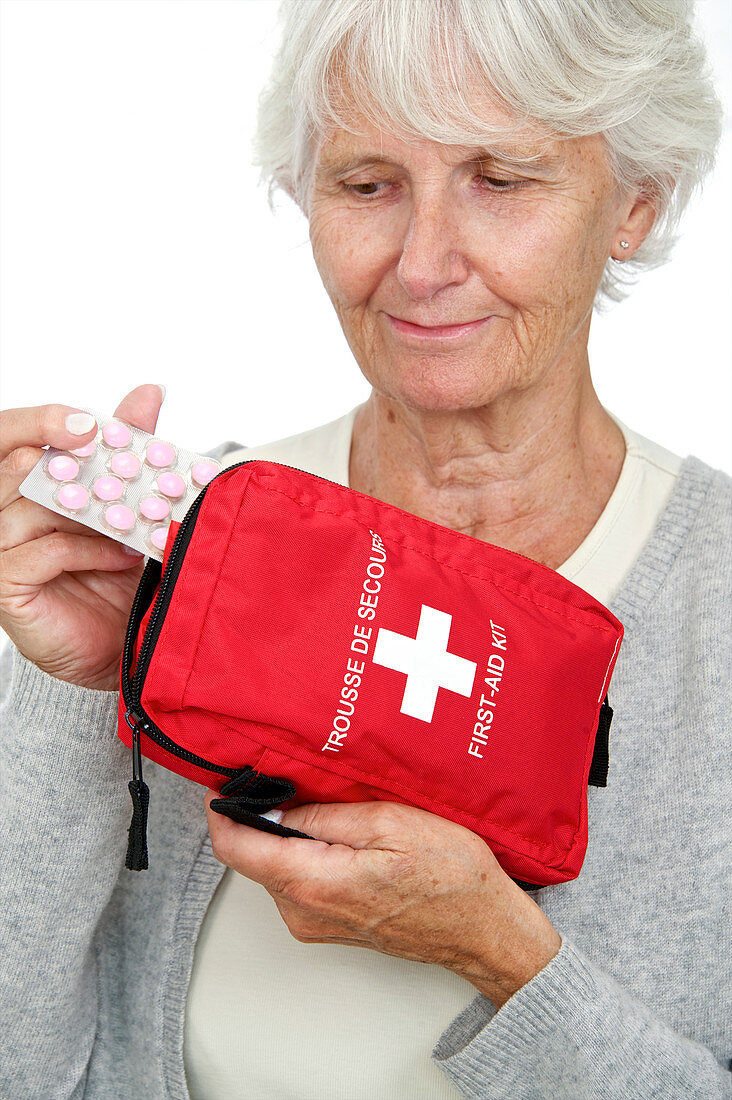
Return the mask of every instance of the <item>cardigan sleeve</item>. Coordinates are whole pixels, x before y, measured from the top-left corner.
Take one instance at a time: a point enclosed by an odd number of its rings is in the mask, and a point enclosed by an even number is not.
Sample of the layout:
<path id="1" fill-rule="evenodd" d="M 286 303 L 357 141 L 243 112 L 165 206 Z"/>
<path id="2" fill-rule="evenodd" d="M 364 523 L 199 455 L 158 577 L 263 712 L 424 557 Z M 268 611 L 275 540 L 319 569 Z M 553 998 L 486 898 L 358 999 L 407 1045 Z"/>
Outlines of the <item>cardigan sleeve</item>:
<path id="1" fill-rule="evenodd" d="M 95 930 L 124 864 L 131 805 L 127 789 L 129 753 L 116 736 L 117 693 L 76 687 L 45 674 L 10 645 L 2 652 L 3 696 L 0 706 L 0 808 L 3 854 L 0 864 L 0 997 L 2 1008 L 0 1035 L 0 1094 L 22 1100 L 43 1096 L 82 1097 L 97 1025 L 98 1006 L 94 944 Z"/>
<path id="2" fill-rule="evenodd" d="M 556 957 L 497 1011 L 486 998 L 478 995 L 441 1036 L 431 1055 L 462 1095 L 479 1100 L 537 1100 L 540 1096 L 557 1100 L 667 1100 L 721 1100 L 732 1097 L 732 1076 L 707 1047 L 678 1034 L 565 938 Z"/>

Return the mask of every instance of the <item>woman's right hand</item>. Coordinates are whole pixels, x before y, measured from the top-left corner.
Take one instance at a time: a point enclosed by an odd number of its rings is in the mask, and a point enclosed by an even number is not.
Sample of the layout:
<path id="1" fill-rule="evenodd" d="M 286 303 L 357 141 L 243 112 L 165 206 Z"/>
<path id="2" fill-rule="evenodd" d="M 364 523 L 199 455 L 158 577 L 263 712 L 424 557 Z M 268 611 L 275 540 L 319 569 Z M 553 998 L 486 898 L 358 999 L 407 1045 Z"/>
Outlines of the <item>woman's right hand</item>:
<path id="1" fill-rule="evenodd" d="M 43 444 L 65 449 L 78 448 L 93 439 L 96 428 L 82 435 L 73 435 L 65 428 L 65 416 L 78 410 L 58 404 L 37 407 L 14 409 L 0 413 L 0 624 L 17 647 L 32 662 L 55 678 L 89 688 L 114 690 L 118 687 L 119 665 L 130 609 L 143 566 L 142 555 L 127 552 L 118 542 L 20 496 L 18 486 L 41 457 Z M 113 414 L 150 434 L 154 431 L 163 395 L 158 385 L 142 385 L 127 395 Z"/>

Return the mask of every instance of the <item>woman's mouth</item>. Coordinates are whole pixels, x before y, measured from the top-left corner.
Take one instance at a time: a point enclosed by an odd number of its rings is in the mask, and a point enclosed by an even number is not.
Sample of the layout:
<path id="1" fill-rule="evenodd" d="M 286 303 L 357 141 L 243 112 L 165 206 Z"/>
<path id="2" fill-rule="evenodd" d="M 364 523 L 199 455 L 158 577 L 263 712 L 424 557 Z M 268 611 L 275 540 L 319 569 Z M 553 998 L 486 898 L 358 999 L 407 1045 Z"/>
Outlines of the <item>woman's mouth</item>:
<path id="1" fill-rule="evenodd" d="M 454 340 L 473 332 L 491 318 L 487 317 L 473 321 L 449 325 L 423 326 L 386 314 L 392 329 L 400 335 L 423 341 L 431 341 Z"/>

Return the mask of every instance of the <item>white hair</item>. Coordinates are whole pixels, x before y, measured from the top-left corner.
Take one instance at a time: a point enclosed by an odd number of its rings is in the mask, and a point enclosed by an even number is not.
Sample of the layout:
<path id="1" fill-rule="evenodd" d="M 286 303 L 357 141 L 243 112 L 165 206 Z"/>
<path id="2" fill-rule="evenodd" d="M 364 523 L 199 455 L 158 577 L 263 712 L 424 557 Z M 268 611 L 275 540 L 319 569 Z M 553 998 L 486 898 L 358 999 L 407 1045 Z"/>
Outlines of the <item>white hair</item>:
<path id="1" fill-rule="evenodd" d="M 721 128 L 721 108 L 713 89 L 704 48 L 693 25 L 693 0 L 282 0 L 279 11 L 282 36 L 269 81 L 260 95 L 254 158 L 271 195 L 280 187 L 308 214 L 314 152 L 320 139 L 334 126 L 352 130 L 352 108 L 377 126 L 445 144 L 486 145 L 498 135 L 480 114 L 480 100 L 471 102 L 467 90 L 477 88 L 507 107 L 517 120 L 533 120 L 559 134 L 579 136 L 601 133 L 606 141 L 612 168 L 621 187 L 642 188 L 654 197 L 656 217 L 652 231 L 628 263 L 607 263 L 597 298 L 621 299 L 638 271 L 664 263 L 670 254 L 679 217 L 712 164 Z"/>

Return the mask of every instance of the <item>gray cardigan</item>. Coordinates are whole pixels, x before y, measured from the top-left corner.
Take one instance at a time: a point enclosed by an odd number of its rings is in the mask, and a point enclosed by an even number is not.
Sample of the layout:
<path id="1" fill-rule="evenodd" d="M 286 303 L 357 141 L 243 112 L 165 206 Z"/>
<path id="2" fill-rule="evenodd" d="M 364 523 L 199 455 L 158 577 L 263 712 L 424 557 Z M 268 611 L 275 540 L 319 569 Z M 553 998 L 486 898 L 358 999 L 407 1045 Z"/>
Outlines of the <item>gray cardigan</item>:
<path id="1" fill-rule="evenodd" d="M 611 607 L 627 630 L 609 695 L 616 712 L 611 732 L 609 786 L 589 789 L 589 850 L 579 879 L 534 894 L 564 940 L 557 957 L 498 1011 L 479 994 L 442 1034 L 432 1054 L 459 1094 L 474 1098 L 602 1100 L 732 1097 L 730 1016 L 729 797 L 728 701 L 731 480 L 689 457 L 659 523 Z M 116 737 L 116 694 L 79 688 L 54 680 L 14 652 L 1 713 L 0 768 L 3 857 L 0 863 L 0 1096 L 5 1100 L 81 1097 L 96 1100 L 186 1099 L 183 1046 L 186 995 L 198 929 L 224 869 L 212 856 L 203 807 L 203 788 L 146 761 L 144 775 L 150 787 L 150 871 L 135 873 L 123 869 L 130 815 L 128 751 Z"/>

